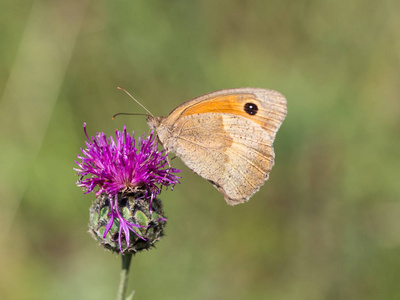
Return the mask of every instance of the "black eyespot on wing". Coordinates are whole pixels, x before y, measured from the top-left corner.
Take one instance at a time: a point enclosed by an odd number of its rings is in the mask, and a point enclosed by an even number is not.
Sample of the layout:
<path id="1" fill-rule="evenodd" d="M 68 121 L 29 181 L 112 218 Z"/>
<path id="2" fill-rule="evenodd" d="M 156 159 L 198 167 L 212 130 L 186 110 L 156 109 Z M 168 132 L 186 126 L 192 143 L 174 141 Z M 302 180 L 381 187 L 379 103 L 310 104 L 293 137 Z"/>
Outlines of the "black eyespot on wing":
<path id="1" fill-rule="evenodd" d="M 258 108 L 256 104 L 249 102 L 245 104 L 244 108 L 245 112 L 249 114 L 249 115 L 253 115 L 257 114 L 258 110 Z"/>

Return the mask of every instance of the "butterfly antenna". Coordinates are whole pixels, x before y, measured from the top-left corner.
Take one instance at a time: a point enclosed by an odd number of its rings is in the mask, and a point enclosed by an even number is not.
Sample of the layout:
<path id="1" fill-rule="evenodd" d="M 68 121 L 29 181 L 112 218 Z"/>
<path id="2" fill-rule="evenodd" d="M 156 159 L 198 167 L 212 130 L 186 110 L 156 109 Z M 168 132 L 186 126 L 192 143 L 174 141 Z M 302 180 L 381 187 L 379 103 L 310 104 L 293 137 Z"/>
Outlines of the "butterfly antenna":
<path id="1" fill-rule="evenodd" d="M 153 117 L 155 116 L 143 105 L 136 99 L 127 91 L 124 89 L 120 87 L 116 87 L 119 89 L 123 91 L 129 96 L 137 103 L 145 110 Z"/>
<path id="2" fill-rule="evenodd" d="M 113 115 L 112 119 L 116 119 L 114 118 L 120 115 L 136 115 L 147 116 L 147 114 L 135 113 L 118 113 L 114 115 Z"/>

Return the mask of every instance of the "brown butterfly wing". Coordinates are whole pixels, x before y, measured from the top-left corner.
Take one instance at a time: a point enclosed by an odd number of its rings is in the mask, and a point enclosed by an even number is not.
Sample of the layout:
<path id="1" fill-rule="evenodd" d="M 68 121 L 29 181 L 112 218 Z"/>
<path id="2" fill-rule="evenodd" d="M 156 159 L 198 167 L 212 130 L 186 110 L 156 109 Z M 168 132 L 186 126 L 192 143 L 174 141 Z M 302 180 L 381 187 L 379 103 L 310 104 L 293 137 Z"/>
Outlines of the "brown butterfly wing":
<path id="1" fill-rule="evenodd" d="M 158 136 L 164 147 L 179 156 L 190 169 L 212 183 L 224 196 L 229 205 L 233 205 L 247 201 L 260 187 L 267 180 L 271 169 L 274 163 L 274 151 L 272 146 L 276 133 L 286 114 L 286 99 L 281 95 L 273 90 L 251 89 L 242 89 L 224 90 L 205 95 L 186 102 L 173 111 L 166 119 L 162 119 L 157 127 Z M 248 103 L 252 103 L 253 115 L 245 108 Z"/>

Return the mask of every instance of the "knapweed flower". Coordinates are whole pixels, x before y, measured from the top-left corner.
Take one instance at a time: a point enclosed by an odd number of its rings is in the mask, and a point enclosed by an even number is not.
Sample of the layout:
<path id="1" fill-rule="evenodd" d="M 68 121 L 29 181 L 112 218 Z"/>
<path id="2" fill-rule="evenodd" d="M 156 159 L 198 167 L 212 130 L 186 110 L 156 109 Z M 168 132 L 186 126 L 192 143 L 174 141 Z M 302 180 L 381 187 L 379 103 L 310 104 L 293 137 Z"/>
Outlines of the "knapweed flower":
<path id="1" fill-rule="evenodd" d="M 84 131 L 87 138 L 86 147 L 78 157 L 81 161 L 76 161 L 79 168 L 74 169 L 78 172 L 79 178 L 76 184 L 82 188 L 88 193 L 93 191 L 96 195 L 96 199 L 90 210 L 90 231 L 95 238 L 103 244 L 106 248 L 123 253 L 129 252 L 134 253 L 141 250 L 150 248 L 162 236 L 162 232 L 167 220 L 163 216 L 161 203 L 156 197 L 160 192 L 162 186 L 174 186 L 180 177 L 174 174 L 181 171 L 169 166 L 165 150 L 160 152 L 157 149 L 157 142 L 153 131 L 148 138 L 139 138 L 137 144 L 134 138 L 134 132 L 131 137 L 127 132 L 125 125 L 122 132 L 115 130 L 116 138 L 108 137 L 103 133 L 97 133 L 96 137 L 89 137 L 86 131 L 86 124 L 84 124 Z"/>

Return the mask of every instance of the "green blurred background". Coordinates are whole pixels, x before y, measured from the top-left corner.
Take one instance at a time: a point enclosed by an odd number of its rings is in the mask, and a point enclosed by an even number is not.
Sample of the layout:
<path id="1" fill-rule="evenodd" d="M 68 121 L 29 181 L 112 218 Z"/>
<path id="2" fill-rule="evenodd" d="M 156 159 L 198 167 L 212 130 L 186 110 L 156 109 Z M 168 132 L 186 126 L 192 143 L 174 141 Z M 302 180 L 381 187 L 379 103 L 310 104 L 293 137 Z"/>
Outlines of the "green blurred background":
<path id="1" fill-rule="evenodd" d="M 161 196 L 168 218 L 167 234 L 154 249 L 133 258 L 129 289 L 136 289 L 135 299 L 400 299 L 400 171 L 400 2 L 395 0 L 319 1 L 315 0 L 229 1 L 146 0 L 114 1 L 27 1 L 1 0 L 0 7 L 0 290 L 0 299 L 113 299 L 116 294 L 121 258 L 105 251 L 87 234 L 88 210 L 94 195 L 85 195 L 75 185 L 74 159 L 84 144 L 83 122 L 87 122 L 90 136 L 101 130 L 109 135 L 125 124 L 139 135 L 150 132 L 143 117 L 120 117 L 113 121 L 110 116 L 118 112 L 144 112 L 141 108 L 116 87 L 123 86 L 156 115 L 166 115 L 179 104 L 193 97 L 219 89 L 238 87 L 261 87 L 281 91 L 288 99 L 288 115 L 275 141 L 276 163 L 269 180 L 247 204 L 228 207 L 220 194 L 207 182 L 189 171 L 178 158 L 173 161 L 174 166 L 183 169 L 181 184 L 172 191 L 164 191 Z"/>

